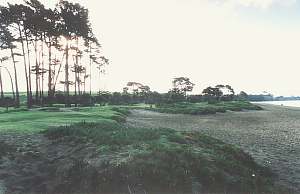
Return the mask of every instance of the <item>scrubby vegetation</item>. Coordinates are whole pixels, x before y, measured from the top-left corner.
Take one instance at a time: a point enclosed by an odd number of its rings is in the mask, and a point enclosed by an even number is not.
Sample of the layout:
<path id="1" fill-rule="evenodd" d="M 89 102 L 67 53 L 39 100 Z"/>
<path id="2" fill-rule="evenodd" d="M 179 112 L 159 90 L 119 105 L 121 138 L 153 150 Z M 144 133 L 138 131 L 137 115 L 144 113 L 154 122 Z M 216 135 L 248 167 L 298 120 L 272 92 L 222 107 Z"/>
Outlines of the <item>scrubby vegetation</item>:
<path id="1" fill-rule="evenodd" d="M 209 102 L 196 103 L 180 102 L 182 103 L 161 104 L 155 106 L 157 107 L 147 108 L 149 110 L 153 110 L 159 112 L 165 113 L 182 114 L 202 115 L 203 114 L 214 114 L 218 112 L 224 113 L 224 112 L 228 111 L 232 111 L 253 110 L 259 110 L 263 109 L 259 106 L 251 103 L 247 101 L 222 101 L 224 102 L 207 103 Z"/>
<path id="2" fill-rule="evenodd" d="M 0 141 L 0 149 L 1 147 L 0 152 L 0 159 L 4 156 L 5 156 L 9 153 L 15 151 L 15 148 L 13 146 L 9 145 L 4 142 Z"/>
<path id="3" fill-rule="evenodd" d="M 97 145 L 98 151 L 92 157 L 84 156 L 75 160 L 60 176 L 64 176 L 63 179 L 67 181 L 57 184 L 56 192 L 61 193 L 88 192 L 83 188 L 95 188 L 92 192 L 109 193 L 113 192 L 120 193 L 136 192 L 137 191 L 174 193 L 210 192 L 223 193 L 270 193 L 273 187 L 271 178 L 271 173 L 266 169 L 256 164 L 250 156 L 239 149 L 215 139 L 196 132 L 180 132 L 170 129 L 151 129 L 127 127 L 116 122 L 110 122 L 106 121 L 99 123 L 81 123 L 69 126 L 64 126 L 52 128 L 44 132 L 46 136 L 57 143 L 72 142 Z M 62 177 L 51 177 L 60 181 Z"/>

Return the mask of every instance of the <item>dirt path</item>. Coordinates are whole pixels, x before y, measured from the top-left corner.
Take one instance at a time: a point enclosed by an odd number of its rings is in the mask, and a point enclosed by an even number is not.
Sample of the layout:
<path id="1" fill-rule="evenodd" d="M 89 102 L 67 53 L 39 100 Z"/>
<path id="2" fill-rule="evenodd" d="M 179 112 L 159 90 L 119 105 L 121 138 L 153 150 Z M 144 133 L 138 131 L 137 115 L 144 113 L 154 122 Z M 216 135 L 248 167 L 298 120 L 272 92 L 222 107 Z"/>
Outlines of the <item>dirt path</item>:
<path id="1" fill-rule="evenodd" d="M 230 112 L 220 114 L 201 116 L 165 114 L 140 110 L 134 110 L 127 120 L 129 125 L 137 126 L 171 128 L 179 130 L 197 130 L 216 138 L 220 139 L 224 141 L 238 146 L 253 156 L 258 163 L 270 167 L 273 171 L 279 175 L 278 179 L 278 183 L 292 188 L 296 193 L 300 193 L 300 109 L 295 108 L 279 107 L 267 105 L 263 105 L 264 111 Z"/>

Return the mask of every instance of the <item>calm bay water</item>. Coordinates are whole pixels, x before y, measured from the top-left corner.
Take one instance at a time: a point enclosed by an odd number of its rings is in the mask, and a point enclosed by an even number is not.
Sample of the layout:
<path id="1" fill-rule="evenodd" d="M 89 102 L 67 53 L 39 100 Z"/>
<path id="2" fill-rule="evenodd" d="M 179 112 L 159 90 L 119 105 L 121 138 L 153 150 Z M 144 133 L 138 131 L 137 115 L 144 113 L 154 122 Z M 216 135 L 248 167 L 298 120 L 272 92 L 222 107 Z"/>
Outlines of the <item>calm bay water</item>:
<path id="1" fill-rule="evenodd" d="M 281 105 L 285 106 L 294 107 L 300 107 L 300 100 L 296 100 L 292 101 L 270 101 L 256 102 L 253 103 L 262 103 L 269 104 L 278 105 L 282 106 Z"/>

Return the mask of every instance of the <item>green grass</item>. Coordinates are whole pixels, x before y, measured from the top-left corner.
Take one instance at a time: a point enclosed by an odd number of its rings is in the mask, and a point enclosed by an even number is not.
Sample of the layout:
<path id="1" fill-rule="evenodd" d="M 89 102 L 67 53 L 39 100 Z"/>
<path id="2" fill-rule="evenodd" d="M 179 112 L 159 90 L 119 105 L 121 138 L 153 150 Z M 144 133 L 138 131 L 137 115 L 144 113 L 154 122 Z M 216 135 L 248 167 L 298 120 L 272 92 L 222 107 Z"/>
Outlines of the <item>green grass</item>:
<path id="1" fill-rule="evenodd" d="M 45 108 L 39 108 L 30 110 L 24 109 L 10 109 L 8 113 L 5 113 L 5 109 L 0 110 L 0 132 L 36 132 L 44 130 L 52 126 L 69 125 L 73 123 L 82 122 L 120 122 L 125 121 L 127 112 L 125 108 L 102 107 L 72 108 L 67 108 L 47 107 Z"/>
<path id="2" fill-rule="evenodd" d="M 101 193 L 128 193 L 128 185 L 133 189 L 141 187 L 149 192 L 158 193 L 157 191 L 165 193 L 192 193 L 195 189 L 199 192 L 256 193 L 271 193 L 274 186 L 271 173 L 266 169 L 256 164 L 250 156 L 238 148 L 197 132 L 180 132 L 170 129 L 149 129 L 134 127 L 129 127 L 123 123 L 129 113 L 129 108 L 145 108 L 145 105 L 129 106 L 117 106 L 70 108 L 62 108 L 58 105 L 53 107 L 43 107 L 30 110 L 24 109 L 12 109 L 7 113 L 0 109 L 0 132 L 13 132 L 32 133 L 41 131 L 56 144 L 67 144 L 71 142 L 80 149 L 71 153 L 73 156 L 63 156 L 68 164 L 66 168 L 61 168 L 61 163 L 54 161 L 53 168 L 57 164 L 56 173 L 48 180 L 53 182 L 64 179 L 63 183 L 58 182 L 59 188 L 55 188 L 58 193 L 86 193 L 85 188 L 94 189 Z M 177 111 L 181 111 L 189 108 L 195 110 L 204 109 L 208 107 L 217 109 L 218 107 L 235 110 L 237 102 L 228 102 L 211 105 L 203 103 L 192 104 L 182 103 L 165 107 Z M 12 148 L 0 143 L 4 150 L 0 155 L 5 155 Z M 91 144 L 97 147 L 96 151 L 91 152 L 89 148 Z M 240 102 L 239 107 L 244 107 L 252 105 Z"/>
<path id="3" fill-rule="evenodd" d="M 262 108 L 249 102 L 245 101 L 231 101 L 229 102 L 219 102 L 212 104 L 206 103 L 208 102 L 196 103 L 186 103 L 188 102 L 169 104 L 163 104 L 159 105 L 154 108 L 146 108 L 146 109 L 164 113 L 181 114 L 203 115 L 204 114 L 214 114 L 218 112 L 224 113 L 224 112 L 228 111 L 232 111 L 253 110 L 261 110 Z"/>
<path id="4" fill-rule="evenodd" d="M 192 191 L 216 193 L 271 193 L 274 186 L 272 183 L 271 174 L 268 170 L 256 164 L 251 157 L 238 148 L 224 143 L 208 136 L 203 135 L 197 132 L 180 132 L 170 129 L 151 129 L 127 127 L 121 124 L 115 123 L 111 123 L 106 121 L 101 123 L 81 123 L 69 126 L 64 126 L 52 128 L 44 132 L 47 137 L 57 142 L 70 142 L 75 141 L 77 145 L 92 142 L 98 146 L 98 152 L 93 159 L 87 159 L 95 162 L 87 163 L 84 159 L 73 161 L 73 165 L 62 173 L 70 176 L 63 177 L 68 181 L 67 185 L 60 187 L 60 192 L 66 193 L 79 192 L 83 186 L 88 184 L 91 189 L 94 186 L 99 189 L 98 193 L 128 193 L 128 184 L 133 188 L 141 187 L 148 192 L 158 193 L 158 191 L 168 193 L 192 193 Z M 93 175 L 90 180 L 85 177 L 91 177 L 91 172 Z"/>

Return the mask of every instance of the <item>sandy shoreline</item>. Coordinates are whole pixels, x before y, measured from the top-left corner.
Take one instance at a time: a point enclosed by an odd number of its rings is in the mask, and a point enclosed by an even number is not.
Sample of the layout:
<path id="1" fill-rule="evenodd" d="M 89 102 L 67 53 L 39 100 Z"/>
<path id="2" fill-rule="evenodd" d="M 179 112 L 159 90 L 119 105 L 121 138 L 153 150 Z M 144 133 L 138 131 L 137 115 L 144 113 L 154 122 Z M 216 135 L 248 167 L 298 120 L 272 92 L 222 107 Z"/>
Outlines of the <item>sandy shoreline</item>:
<path id="1" fill-rule="evenodd" d="M 259 104 L 265 109 L 261 111 L 229 112 L 225 113 L 219 113 L 215 115 L 196 116 L 188 115 L 175 115 L 137 110 L 128 118 L 129 125 L 141 125 L 147 127 L 165 127 L 180 130 L 197 130 L 209 135 L 240 147 L 254 157 L 256 161 L 265 166 L 270 167 L 273 171 L 279 175 L 278 179 L 278 183 L 290 187 L 295 190 L 295 193 L 300 193 L 300 108 L 263 104 Z"/>

